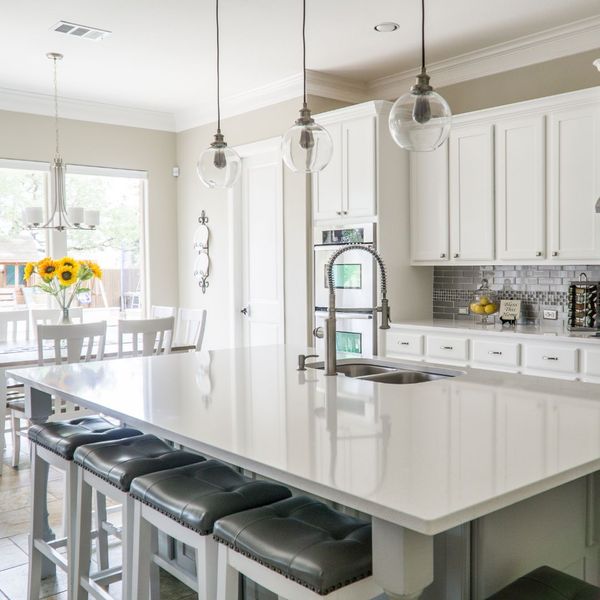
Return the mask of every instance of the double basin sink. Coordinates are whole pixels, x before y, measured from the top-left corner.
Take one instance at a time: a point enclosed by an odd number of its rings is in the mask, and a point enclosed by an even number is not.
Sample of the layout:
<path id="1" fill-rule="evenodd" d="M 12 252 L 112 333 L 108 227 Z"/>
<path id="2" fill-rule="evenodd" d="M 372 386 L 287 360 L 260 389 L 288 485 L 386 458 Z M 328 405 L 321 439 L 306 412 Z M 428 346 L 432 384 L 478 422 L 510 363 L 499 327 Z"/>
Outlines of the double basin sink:
<path id="1" fill-rule="evenodd" d="M 415 369 L 407 365 L 373 359 L 341 359 L 337 361 L 337 373 L 348 377 L 380 383 L 397 384 L 407 384 L 424 383 L 456 376 L 463 373 L 445 369 Z M 306 363 L 306 367 L 322 370 L 326 367 L 323 362 Z"/>

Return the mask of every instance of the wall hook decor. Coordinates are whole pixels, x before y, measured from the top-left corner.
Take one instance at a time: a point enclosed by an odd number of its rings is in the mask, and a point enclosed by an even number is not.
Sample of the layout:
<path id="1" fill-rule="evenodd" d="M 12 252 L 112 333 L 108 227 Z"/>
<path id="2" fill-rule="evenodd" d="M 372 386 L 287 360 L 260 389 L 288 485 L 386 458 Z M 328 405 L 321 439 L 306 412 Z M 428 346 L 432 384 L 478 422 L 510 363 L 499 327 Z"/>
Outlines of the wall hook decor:
<path id="1" fill-rule="evenodd" d="M 208 278 L 210 273 L 210 264 L 209 245 L 210 231 L 207 224 L 210 221 L 203 209 L 198 220 L 199 225 L 196 230 L 194 236 L 194 251 L 197 252 L 197 255 L 194 267 L 194 276 L 197 281 L 204 294 L 209 286 Z"/>

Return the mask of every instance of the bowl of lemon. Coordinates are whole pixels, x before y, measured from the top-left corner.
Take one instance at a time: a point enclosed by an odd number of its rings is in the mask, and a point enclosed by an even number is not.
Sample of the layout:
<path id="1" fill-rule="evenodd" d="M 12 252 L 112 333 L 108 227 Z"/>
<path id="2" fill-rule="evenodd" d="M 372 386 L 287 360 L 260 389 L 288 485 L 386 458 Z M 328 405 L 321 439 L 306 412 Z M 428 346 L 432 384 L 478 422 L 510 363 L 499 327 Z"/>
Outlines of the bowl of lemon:
<path id="1" fill-rule="evenodd" d="M 476 318 L 480 317 L 482 323 L 484 324 L 488 323 L 491 316 L 498 312 L 499 308 L 499 302 L 497 298 L 497 294 L 489 288 L 489 284 L 487 279 L 483 279 L 480 286 L 475 292 L 469 306 L 471 314 L 473 314 Z"/>

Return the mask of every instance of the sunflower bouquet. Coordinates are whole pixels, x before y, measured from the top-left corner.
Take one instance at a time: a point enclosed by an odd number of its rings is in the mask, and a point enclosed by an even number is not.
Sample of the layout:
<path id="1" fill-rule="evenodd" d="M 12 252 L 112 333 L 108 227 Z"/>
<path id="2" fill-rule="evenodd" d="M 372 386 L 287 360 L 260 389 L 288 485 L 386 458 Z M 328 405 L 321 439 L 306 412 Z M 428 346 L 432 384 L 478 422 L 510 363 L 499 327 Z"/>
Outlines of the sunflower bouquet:
<path id="1" fill-rule="evenodd" d="M 81 293 L 91 291 L 87 284 L 95 277 L 99 279 L 103 276 L 101 269 L 95 262 L 87 260 L 78 261 L 67 256 L 57 260 L 47 257 L 36 263 L 27 263 L 24 272 L 24 280 L 29 280 L 35 273 L 42 280 L 35 287 L 55 297 L 62 311 L 62 317 L 61 322 L 69 322 L 68 311 L 74 299 Z"/>

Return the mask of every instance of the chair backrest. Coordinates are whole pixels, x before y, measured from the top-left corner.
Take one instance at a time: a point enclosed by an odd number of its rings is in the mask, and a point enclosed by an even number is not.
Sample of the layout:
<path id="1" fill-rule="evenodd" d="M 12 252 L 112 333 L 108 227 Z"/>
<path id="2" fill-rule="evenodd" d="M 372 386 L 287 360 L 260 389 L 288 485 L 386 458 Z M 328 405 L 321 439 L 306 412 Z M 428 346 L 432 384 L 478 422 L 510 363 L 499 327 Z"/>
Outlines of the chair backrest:
<path id="1" fill-rule="evenodd" d="M 177 326 L 175 337 L 175 341 L 179 344 L 186 345 L 195 346 L 196 351 L 201 351 L 205 329 L 207 312 L 205 309 L 192 309 L 180 308 L 178 313 Z"/>
<path id="2" fill-rule="evenodd" d="M 6 287 L 4 288 L 0 288 L 0 306 L 5 307 L 16 306 L 16 289 L 13 287 Z"/>
<path id="3" fill-rule="evenodd" d="M 88 362 L 92 360 L 102 360 L 104 356 L 106 332 L 106 321 L 96 323 L 55 325 L 37 325 L 38 364 L 42 365 L 47 362 L 53 362 L 58 365 L 63 362 L 76 363 L 83 361 Z M 46 357 L 46 351 L 50 352 L 51 356 Z M 48 347 L 50 341 L 54 343 Z"/>
<path id="4" fill-rule="evenodd" d="M 29 310 L 25 309 L 10 310 L 0 311 L 0 342 L 5 342 L 9 341 L 16 342 L 19 340 L 30 340 L 30 325 Z"/>
<path id="5" fill-rule="evenodd" d="M 57 323 L 61 314 L 61 309 L 31 309 L 31 318 L 34 329 L 39 325 L 52 325 Z M 73 307 L 68 310 L 71 320 L 78 320 L 81 324 L 83 321 L 83 311 L 82 307 Z"/>
<path id="6" fill-rule="evenodd" d="M 177 316 L 177 307 L 167 306 L 152 305 L 151 310 L 151 318 L 164 318 L 172 316 L 176 318 Z"/>
<path id="7" fill-rule="evenodd" d="M 119 320 L 118 325 L 118 356 L 150 356 L 154 354 L 170 353 L 172 345 L 174 328 L 174 316 L 164 318 L 135 320 Z M 131 346 L 131 351 L 125 348 L 127 341 L 124 337 L 132 335 Z M 141 346 L 139 340 L 140 335 L 142 339 Z"/>

